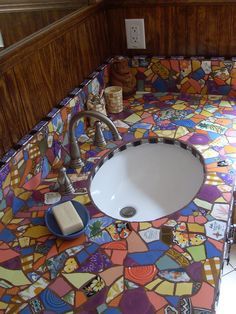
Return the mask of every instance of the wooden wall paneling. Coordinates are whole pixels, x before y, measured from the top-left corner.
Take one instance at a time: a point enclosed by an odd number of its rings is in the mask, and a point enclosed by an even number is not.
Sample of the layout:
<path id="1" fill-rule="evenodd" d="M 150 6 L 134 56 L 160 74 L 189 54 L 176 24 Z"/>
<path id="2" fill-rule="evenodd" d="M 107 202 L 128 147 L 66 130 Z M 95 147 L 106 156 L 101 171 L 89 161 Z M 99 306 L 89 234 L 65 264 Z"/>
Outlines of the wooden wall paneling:
<path id="1" fill-rule="evenodd" d="M 125 18 L 125 13 L 123 8 L 109 8 L 108 7 L 107 12 L 108 33 L 110 44 L 111 53 L 115 55 L 121 54 L 125 54 L 126 50 L 125 24 L 124 20 Z"/>
<path id="2" fill-rule="evenodd" d="M 0 157 L 5 153 L 6 153 L 8 149 L 12 146 L 13 142 L 12 140 L 11 133 L 8 127 L 8 123 L 6 119 L 5 114 L 6 108 L 11 106 L 11 102 L 7 89 L 5 82 L 3 77 L 0 77 L 0 96 L 1 94 L 0 101 Z"/>
<path id="3" fill-rule="evenodd" d="M 197 54 L 198 53 L 197 48 L 198 47 L 197 38 L 198 35 L 196 31 L 197 27 L 198 20 L 197 15 L 197 7 L 189 6 L 187 6 L 186 9 L 186 44 L 187 46 L 186 51 L 186 55 L 188 56 L 192 56 Z"/>
<path id="4" fill-rule="evenodd" d="M 29 57 L 25 58 L 22 62 L 14 66 L 14 70 L 16 78 L 19 91 L 23 104 L 28 125 L 28 131 L 44 117 L 49 111 L 52 106 L 51 100 L 54 97 L 55 93 L 49 85 L 43 74 L 44 72 L 41 67 L 40 59 L 38 51 L 37 51 Z M 46 64 L 45 66 L 45 72 L 46 70 Z"/>
<path id="5" fill-rule="evenodd" d="M 220 55 L 230 56 L 235 55 L 236 55 L 236 26 L 235 22 L 236 10 L 236 5 L 231 7 L 230 11 L 229 11 L 227 6 L 223 7 L 217 12 L 218 16 L 218 36 L 217 40 L 218 44 L 218 50 Z"/>
<path id="6" fill-rule="evenodd" d="M 187 13 L 186 6 L 175 6 L 174 8 L 173 27 L 173 31 L 172 33 L 174 37 L 172 37 L 174 40 L 174 45 L 171 50 L 171 54 L 173 50 L 174 51 L 176 55 L 186 55 L 187 53 L 187 49 L 188 45 L 187 40 Z"/>
<path id="7" fill-rule="evenodd" d="M 22 102 L 17 83 L 15 76 L 14 69 L 10 69 L 4 73 L 5 93 L 9 95 L 7 104 L 3 105 L 4 116 L 5 116 L 7 123 L 7 127 L 9 131 L 9 138 L 8 142 L 17 143 L 18 140 L 26 134 L 29 129 L 29 125 L 27 119 L 27 113 Z"/>
<path id="8" fill-rule="evenodd" d="M 118 0 L 116 1 L 107 1 L 108 26 L 109 30 L 111 50 L 113 54 L 126 54 L 131 55 L 140 54 L 157 54 L 169 56 L 174 55 L 184 55 L 188 56 L 197 55 L 202 55 L 207 57 L 216 56 L 220 56 L 231 57 L 236 55 L 236 24 L 234 21 L 236 14 L 236 1 L 229 0 L 225 2 L 221 0 L 215 1 L 206 0 L 198 1 L 182 0 L 177 2 L 170 0 L 165 1 L 161 0 L 151 1 L 152 0 L 140 1 L 130 0 L 122 1 Z M 124 22 L 124 18 L 144 18 L 145 22 L 146 42 L 147 46 L 147 50 L 128 50 L 126 47 L 126 40 Z"/>
<path id="9" fill-rule="evenodd" d="M 97 16 L 95 16 L 95 26 L 98 31 L 95 37 L 97 42 L 96 47 L 97 50 L 98 48 L 100 55 L 100 59 L 99 63 L 101 63 L 101 61 L 104 61 L 104 56 L 106 56 L 106 58 L 110 57 L 110 40 L 108 36 L 108 30 L 107 25 L 106 14 L 105 10 L 101 10 Z"/>
<path id="10" fill-rule="evenodd" d="M 13 44 L 48 25 L 68 14 L 74 11 L 71 9 L 67 9 L 63 10 L 62 9 L 58 10 L 29 11 L 25 12 L 6 12 L 0 13 L 0 27 L 4 42 L 6 48 Z"/>
<path id="11" fill-rule="evenodd" d="M 223 28 L 221 31 L 219 28 L 220 18 L 219 20 L 220 15 L 219 13 L 223 10 L 222 6 L 220 9 L 216 6 L 212 6 L 210 10 L 207 10 L 207 7 L 204 8 L 206 12 L 206 19 L 205 24 L 207 35 L 207 41 L 206 50 L 205 54 L 208 55 L 217 56 L 218 54 L 219 49 L 218 45 L 220 38 L 220 34 L 223 34 Z"/>

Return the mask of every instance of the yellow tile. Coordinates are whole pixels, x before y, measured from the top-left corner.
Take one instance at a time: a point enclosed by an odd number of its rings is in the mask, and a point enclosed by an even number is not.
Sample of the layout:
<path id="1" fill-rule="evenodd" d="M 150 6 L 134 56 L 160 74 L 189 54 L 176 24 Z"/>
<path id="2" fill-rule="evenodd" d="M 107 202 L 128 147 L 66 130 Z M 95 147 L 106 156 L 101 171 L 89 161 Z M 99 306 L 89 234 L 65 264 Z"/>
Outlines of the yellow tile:
<path id="1" fill-rule="evenodd" d="M 219 198 L 214 202 L 224 203 L 228 203 L 223 197 L 221 197 Z"/>
<path id="2" fill-rule="evenodd" d="M 224 149 L 226 153 L 233 154 L 231 153 L 236 153 L 236 147 L 230 146 L 225 146 Z"/>
<path id="3" fill-rule="evenodd" d="M 124 120 L 124 122 L 133 123 L 135 123 L 141 120 L 141 117 L 138 115 L 134 113 L 135 114 L 133 114 Z"/>
<path id="4" fill-rule="evenodd" d="M 34 262 L 35 262 L 40 259 L 43 255 L 43 254 L 38 253 L 34 253 Z"/>
<path id="5" fill-rule="evenodd" d="M 206 158 L 211 158 L 218 157 L 219 155 L 219 153 L 214 150 L 210 148 L 211 149 L 209 149 L 202 153 L 203 157 Z"/>
<path id="6" fill-rule="evenodd" d="M 88 204 L 90 202 L 90 198 L 89 198 L 88 194 L 83 194 L 85 195 L 80 195 L 76 196 L 73 200 L 77 201 L 84 205 Z"/>
<path id="7" fill-rule="evenodd" d="M 1 302 L 0 300 L 0 310 L 5 310 L 8 306 L 8 304 L 4 302 Z"/>
<path id="8" fill-rule="evenodd" d="M 186 224 L 188 225 L 189 232 L 195 232 L 204 233 L 205 230 L 204 227 L 196 223 L 190 223 Z"/>
<path id="9" fill-rule="evenodd" d="M 157 130 L 159 131 L 154 131 L 154 134 L 155 132 L 158 136 L 162 137 L 165 137 L 174 138 L 175 134 L 176 131 L 174 130 Z"/>
<path id="10" fill-rule="evenodd" d="M 151 223 L 142 222 L 138 225 L 140 226 L 140 230 L 144 230 L 149 228 L 153 226 L 152 225 Z"/>
<path id="11" fill-rule="evenodd" d="M 201 112 L 201 116 L 202 115 L 206 117 L 211 117 L 213 114 L 205 110 L 202 110 Z"/>
<path id="12" fill-rule="evenodd" d="M 201 66 L 201 62 L 198 60 L 192 60 L 192 66 L 193 72 L 200 68 Z"/>
<path id="13" fill-rule="evenodd" d="M 32 226 L 34 227 L 29 227 L 24 234 L 25 237 L 35 238 L 39 238 L 47 235 L 50 235 L 51 233 L 48 229 L 47 227 L 43 226 Z"/>
<path id="14" fill-rule="evenodd" d="M 225 100 L 221 100 L 219 106 L 226 107 L 231 107 L 231 106 L 230 102 Z"/>
<path id="15" fill-rule="evenodd" d="M 28 200 L 32 194 L 32 192 L 25 192 L 20 194 L 19 193 L 18 197 L 23 200 Z"/>
<path id="16" fill-rule="evenodd" d="M 137 129 L 134 134 L 135 138 L 138 139 L 143 138 L 143 136 L 146 131 L 147 130 L 141 129 Z"/>
<path id="17" fill-rule="evenodd" d="M 107 294 L 106 304 L 107 303 L 109 303 L 111 301 L 123 292 L 124 288 L 124 278 L 122 277 L 120 278 L 112 285 Z"/>
<path id="18" fill-rule="evenodd" d="M 24 220 L 22 219 L 12 219 L 11 222 L 11 224 L 18 224 L 22 221 Z"/>
<path id="19" fill-rule="evenodd" d="M 11 178 L 10 173 L 9 173 L 6 178 L 2 185 L 2 189 L 3 191 L 6 187 L 10 186 L 10 184 Z"/>
<path id="20" fill-rule="evenodd" d="M 174 294 L 174 290 L 175 284 L 167 281 L 164 281 L 154 290 L 161 295 L 166 295 L 173 296 Z"/>
<path id="21" fill-rule="evenodd" d="M 179 138 L 184 136 L 185 135 L 189 133 L 188 129 L 185 127 L 182 126 L 178 127 L 178 128 L 176 132 L 175 138 Z"/>
<path id="22" fill-rule="evenodd" d="M 145 288 L 149 289 L 147 290 L 152 290 L 158 285 L 162 282 L 163 282 L 163 279 L 158 278 L 156 279 L 145 286 Z"/>
<path id="23" fill-rule="evenodd" d="M 16 286 L 26 285 L 31 284 L 31 283 L 25 275 L 21 270 L 10 270 L 0 266 L 0 279 L 6 280 L 8 282 Z"/>
<path id="24" fill-rule="evenodd" d="M 96 275 L 88 273 L 73 273 L 69 274 L 63 274 L 63 275 L 75 288 L 79 289 L 87 282 L 93 278 L 97 276 Z"/>
<path id="25" fill-rule="evenodd" d="M 149 69 L 148 69 L 143 73 L 147 76 L 148 76 L 154 73 L 153 72 L 150 67 Z"/>
<path id="26" fill-rule="evenodd" d="M 184 110 L 186 108 L 186 104 L 184 102 L 180 101 L 176 101 L 175 105 L 172 106 L 173 109 L 180 110 Z"/>
<path id="27" fill-rule="evenodd" d="M 6 211 L 2 219 L 2 221 L 4 224 L 8 224 L 12 219 L 13 217 L 13 213 L 11 208 L 9 207 Z"/>
<path id="28" fill-rule="evenodd" d="M 80 147 L 82 150 L 87 151 L 91 149 L 91 145 L 90 144 L 86 142 L 87 143 L 83 143 Z"/>
<path id="29" fill-rule="evenodd" d="M 21 248 L 28 247 L 30 242 L 30 238 L 28 237 L 23 237 L 19 239 L 19 243 Z"/>
<path id="30" fill-rule="evenodd" d="M 177 283 L 176 285 L 176 289 L 175 294 L 176 296 L 191 295 L 192 293 L 193 287 L 193 283 Z"/>
<path id="31" fill-rule="evenodd" d="M 212 206 L 212 204 L 206 201 L 204 201 L 199 199 L 195 199 L 194 202 L 197 206 L 210 210 Z"/>
<path id="32" fill-rule="evenodd" d="M 52 123 L 51 121 L 48 125 L 49 134 L 50 132 L 51 134 L 54 130 L 54 128 Z"/>

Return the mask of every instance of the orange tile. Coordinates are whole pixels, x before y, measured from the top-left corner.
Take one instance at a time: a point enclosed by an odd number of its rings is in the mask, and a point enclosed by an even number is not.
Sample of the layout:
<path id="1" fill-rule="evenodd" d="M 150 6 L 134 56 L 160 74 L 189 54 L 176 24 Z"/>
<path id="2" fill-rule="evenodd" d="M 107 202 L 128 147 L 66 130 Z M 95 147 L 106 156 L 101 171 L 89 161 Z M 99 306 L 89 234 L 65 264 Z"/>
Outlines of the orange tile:
<path id="1" fill-rule="evenodd" d="M 5 289 L 1 287 L 0 288 L 0 298 L 6 293 L 6 289 Z"/>
<path id="2" fill-rule="evenodd" d="M 87 301 L 87 297 L 80 291 L 76 291 L 75 300 L 75 306 L 78 307 L 85 303 Z"/>
<path id="3" fill-rule="evenodd" d="M 11 295 L 17 295 L 20 289 L 18 288 L 20 287 L 13 287 L 9 289 L 7 289 L 7 293 Z"/>
<path id="4" fill-rule="evenodd" d="M 163 219 L 159 219 L 153 222 L 152 223 L 153 227 L 156 227 L 157 228 L 164 224 L 168 221 L 168 218 L 161 218 Z"/>
<path id="5" fill-rule="evenodd" d="M 72 241 L 66 241 L 62 242 L 62 244 L 59 249 L 59 253 L 60 253 L 72 247 L 77 246 L 83 244 L 86 240 L 86 236 L 84 235 L 79 236 L 77 239 L 76 239 Z"/>
<path id="6" fill-rule="evenodd" d="M 119 295 L 110 302 L 109 305 L 111 307 L 118 307 L 121 299 L 122 298 L 122 294 Z"/>
<path id="7" fill-rule="evenodd" d="M 18 256 L 19 256 L 19 253 L 17 253 L 13 250 L 11 250 L 10 248 L 8 249 L 1 250 L 0 259 L 0 263 L 5 262 L 3 261 L 9 260 Z"/>
<path id="8" fill-rule="evenodd" d="M 127 244 L 126 240 L 119 240 L 121 241 L 116 241 L 103 244 L 101 247 L 101 248 L 118 250 L 126 250 L 127 248 Z"/>
<path id="9" fill-rule="evenodd" d="M 201 287 L 199 291 L 193 296 L 190 298 L 192 303 L 193 307 L 203 308 L 208 309 L 212 309 L 213 304 L 214 296 L 215 289 L 207 283 L 203 282 Z"/>
<path id="10" fill-rule="evenodd" d="M 127 255 L 127 251 L 115 250 L 114 250 L 112 254 L 111 259 L 112 263 L 116 265 L 123 265 L 124 261 L 124 259 L 125 259 Z"/>
<path id="11" fill-rule="evenodd" d="M 33 268 L 35 270 L 37 270 L 40 266 L 44 264 L 46 260 L 46 256 L 41 257 L 43 258 L 38 259 L 36 263 L 34 263 Z"/>
<path id="12" fill-rule="evenodd" d="M 148 298 L 152 305 L 154 306 L 155 310 L 159 310 L 164 307 L 164 306 L 168 304 L 168 303 L 165 298 L 152 291 L 147 291 L 149 292 L 146 292 Z"/>

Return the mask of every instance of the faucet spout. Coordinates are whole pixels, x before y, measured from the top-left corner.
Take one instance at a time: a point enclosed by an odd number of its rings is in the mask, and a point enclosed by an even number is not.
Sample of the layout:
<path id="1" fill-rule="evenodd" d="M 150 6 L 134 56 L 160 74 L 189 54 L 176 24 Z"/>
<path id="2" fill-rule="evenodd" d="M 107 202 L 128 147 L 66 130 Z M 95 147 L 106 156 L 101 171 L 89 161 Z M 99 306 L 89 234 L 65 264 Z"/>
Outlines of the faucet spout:
<path id="1" fill-rule="evenodd" d="M 69 135 L 70 151 L 70 155 L 71 159 L 70 166 L 73 168 L 82 167 L 84 164 L 83 159 L 82 161 L 80 151 L 75 134 L 75 128 L 77 121 L 83 117 L 91 117 L 97 119 L 101 121 L 105 124 L 107 125 L 113 136 L 113 139 L 117 141 L 122 140 L 122 138 L 113 122 L 106 116 L 105 115 L 101 113 L 96 111 L 91 110 L 89 111 L 82 111 L 74 115 L 70 122 L 69 127 Z"/>

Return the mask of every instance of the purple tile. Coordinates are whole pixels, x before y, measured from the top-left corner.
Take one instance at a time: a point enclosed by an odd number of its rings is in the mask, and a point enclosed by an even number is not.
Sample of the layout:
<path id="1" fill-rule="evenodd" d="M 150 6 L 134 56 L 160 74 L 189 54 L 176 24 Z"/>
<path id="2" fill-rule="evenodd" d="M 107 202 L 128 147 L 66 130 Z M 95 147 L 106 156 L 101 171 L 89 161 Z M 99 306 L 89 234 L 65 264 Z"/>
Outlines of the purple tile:
<path id="1" fill-rule="evenodd" d="M 209 202 L 213 202 L 218 198 L 221 196 L 221 192 L 217 189 L 217 186 L 204 185 L 201 189 L 198 195 L 198 196 L 200 199 L 205 200 Z"/>
<path id="2" fill-rule="evenodd" d="M 136 289 L 128 290 L 124 292 L 122 298 L 120 302 L 120 307 L 122 311 L 123 314 L 128 314 L 132 313 L 139 314 L 151 314 L 155 313 L 155 310 L 149 300 L 143 288 L 138 288 Z"/>

